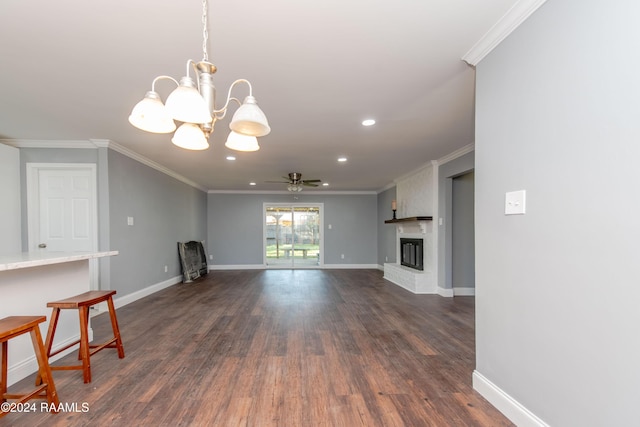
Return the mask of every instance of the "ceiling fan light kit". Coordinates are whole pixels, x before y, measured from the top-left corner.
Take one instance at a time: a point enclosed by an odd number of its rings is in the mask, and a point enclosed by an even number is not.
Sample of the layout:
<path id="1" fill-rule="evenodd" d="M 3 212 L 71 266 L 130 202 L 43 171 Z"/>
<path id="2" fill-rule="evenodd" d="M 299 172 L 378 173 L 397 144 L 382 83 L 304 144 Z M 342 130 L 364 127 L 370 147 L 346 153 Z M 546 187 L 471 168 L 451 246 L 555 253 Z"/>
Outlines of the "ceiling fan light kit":
<path id="1" fill-rule="evenodd" d="M 240 105 L 229 124 L 231 132 L 225 145 L 230 148 L 242 151 L 256 151 L 259 147 L 256 137 L 268 135 L 270 130 L 266 116 L 258 106 L 256 100 L 253 96 L 251 83 L 244 79 L 238 79 L 231 84 L 224 106 L 216 110 L 215 89 L 212 76 L 217 70 L 216 66 L 209 62 L 207 49 L 208 35 L 207 0 L 202 0 L 203 13 L 202 17 L 203 29 L 203 59 L 199 62 L 188 59 L 186 69 L 186 76 L 182 77 L 179 82 L 170 76 L 157 76 L 152 83 L 152 88 L 139 103 L 135 105 L 129 117 L 129 122 L 134 126 L 144 131 L 154 133 L 171 133 L 177 129 L 174 120 L 183 123 L 171 139 L 174 144 L 182 148 L 193 150 L 201 150 L 209 147 L 207 140 L 214 129 L 215 121 L 225 118 L 230 102 L 234 101 Z M 178 86 L 168 97 L 164 105 L 155 88 L 156 81 L 167 79 L 172 81 Z M 231 95 L 233 88 L 239 83 L 246 83 L 249 88 L 249 94 L 242 103 Z M 192 67 L 196 72 L 196 80 L 192 79 L 189 74 Z M 250 138 L 240 142 L 238 136 Z"/>
<path id="2" fill-rule="evenodd" d="M 299 192 L 303 190 L 303 186 L 318 187 L 318 183 L 323 181 L 319 179 L 314 179 L 302 180 L 302 174 L 298 172 L 293 172 L 288 174 L 288 177 L 282 177 L 289 181 L 265 181 L 268 183 L 283 183 L 287 184 L 287 190 L 291 192 Z"/>

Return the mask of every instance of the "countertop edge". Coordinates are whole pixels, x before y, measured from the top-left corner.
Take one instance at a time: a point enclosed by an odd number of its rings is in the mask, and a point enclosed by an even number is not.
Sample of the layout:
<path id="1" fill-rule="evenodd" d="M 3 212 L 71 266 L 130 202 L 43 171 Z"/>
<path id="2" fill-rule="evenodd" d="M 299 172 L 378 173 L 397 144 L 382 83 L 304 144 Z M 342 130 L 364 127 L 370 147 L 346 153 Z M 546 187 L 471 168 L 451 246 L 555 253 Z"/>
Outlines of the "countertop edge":
<path id="1" fill-rule="evenodd" d="M 77 253 L 71 252 L 24 253 L 14 256 L 15 260 L 7 260 L 8 257 L 0 257 L 0 271 L 5 271 L 49 265 L 97 258 L 118 255 L 120 251 L 102 251 L 98 252 L 79 252 Z M 19 257 L 24 259 L 17 259 Z"/>

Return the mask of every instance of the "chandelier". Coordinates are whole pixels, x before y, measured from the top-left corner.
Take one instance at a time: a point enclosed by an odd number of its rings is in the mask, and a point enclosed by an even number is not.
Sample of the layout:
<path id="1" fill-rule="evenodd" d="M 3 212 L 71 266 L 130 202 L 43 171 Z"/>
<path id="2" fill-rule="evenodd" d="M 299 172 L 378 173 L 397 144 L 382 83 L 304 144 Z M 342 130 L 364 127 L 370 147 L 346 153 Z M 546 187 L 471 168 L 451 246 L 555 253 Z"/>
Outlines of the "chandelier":
<path id="1" fill-rule="evenodd" d="M 160 75 L 153 80 L 151 91 L 147 92 L 143 100 L 136 104 L 129 117 L 129 123 L 142 130 L 153 133 L 168 133 L 175 132 L 171 140 L 173 144 L 182 148 L 193 150 L 202 150 L 209 147 L 208 138 L 213 131 L 215 122 L 225 117 L 230 103 L 234 101 L 240 105 L 234 114 L 229 125 L 231 131 L 225 144 L 229 148 L 240 151 L 255 151 L 259 149 L 257 138 L 268 134 L 270 129 L 265 115 L 258 106 L 256 100 L 253 96 L 251 83 L 244 79 L 238 79 L 231 84 L 226 100 L 222 108 L 216 109 L 215 88 L 213 84 L 212 76 L 217 70 L 216 66 L 209 62 L 207 49 L 208 33 L 207 0 L 202 0 L 203 44 L 203 59 L 198 62 L 188 59 L 186 67 L 186 76 L 181 78 L 179 82 L 170 76 Z M 173 81 L 178 87 L 169 94 L 164 105 L 155 87 L 156 82 L 165 79 Z M 231 95 L 232 89 L 240 83 L 246 83 L 250 91 L 242 103 Z M 195 81 L 189 76 L 192 67 L 196 76 Z M 177 129 L 175 121 L 183 122 Z"/>

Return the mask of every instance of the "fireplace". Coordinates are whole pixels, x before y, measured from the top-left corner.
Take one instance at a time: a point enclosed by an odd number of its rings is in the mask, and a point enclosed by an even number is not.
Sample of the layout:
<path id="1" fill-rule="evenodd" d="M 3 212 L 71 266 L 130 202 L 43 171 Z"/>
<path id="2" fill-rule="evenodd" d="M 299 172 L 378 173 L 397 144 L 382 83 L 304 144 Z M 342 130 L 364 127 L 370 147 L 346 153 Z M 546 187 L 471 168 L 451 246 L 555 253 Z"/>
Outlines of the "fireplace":
<path id="1" fill-rule="evenodd" d="M 400 238 L 400 249 L 401 265 L 421 271 L 424 269 L 423 252 L 423 239 L 419 238 Z"/>

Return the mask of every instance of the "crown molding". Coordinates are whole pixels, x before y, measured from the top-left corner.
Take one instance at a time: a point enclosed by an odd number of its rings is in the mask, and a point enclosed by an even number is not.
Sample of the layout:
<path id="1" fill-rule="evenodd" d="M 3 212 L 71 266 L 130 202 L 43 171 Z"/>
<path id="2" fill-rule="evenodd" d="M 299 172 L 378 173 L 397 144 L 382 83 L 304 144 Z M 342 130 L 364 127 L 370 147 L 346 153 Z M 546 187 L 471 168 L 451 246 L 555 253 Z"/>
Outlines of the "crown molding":
<path id="1" fill-rule="evenodd" d="M 94 149 L 99 148 L 89 140 L 38 140 L 2 139 L 0 142 L 17 148 L 63 148 L 67 149 L 71 148 L 86 149 Z"/>
<path id="2" fill-rule="evenodd" d="M 376 193 L 379 194 L 381 193 L 397 186 L 396 182 L 395 181 L 391 183 L 390 183 L 383 187 L 377 190 Z"/>
<path id="3" fill-rule="evenodd" d="M 57 149 L 61 148 L 66 149 L 91 149 L 106 148 L 111 149 L 145 165 L 161 172 L 175 179 L 202 191 L 206 193 L 208 189 L 193 181 L 169 169 L 164 166 L 149 159 L 125 147 L 110 140 L 99 139 L 79 140 L 12 140 L 0 139 L 0 142 L 16 148 L 36 148 Z"/>
<path id="4" fill-rule="evenodd" d="M 193 181 L 169 169 L 164 166 L 149 159 L 121 145 L 109 140 L 98 140 L 92 139 L 91 142 L 97 147 L 104 148 L 108 148 L 120 153 L 147 166 L 157 170 L 175 179 L 202 191 L 207 193 L 208 189 Z"/>
<path id="5" fill-rule="evenodd" d="M 377 191 L 330 191 L 314 190 L 298 192 L 292 192 L 280 190 L 208 190 L 208 194 L 271 194 L 303 196 L 345 195 L 376 195 Z"/>
<path id="6" fill-rule="evenodd" d="M 492 26 L 489 30 L 461 59 L 472 66 L 475 66 L 510 34 L 523 22 L 541 6 L 547 1 L 545 0 L 518 0 L 497 23 Z"/>
<path id="7" fill-rule="evenodd" d="M 471 143 L 441 158 L 436 161 L 437 165 L 441 165 L 453 160 L 475 150 L 475 144 Z"/>

